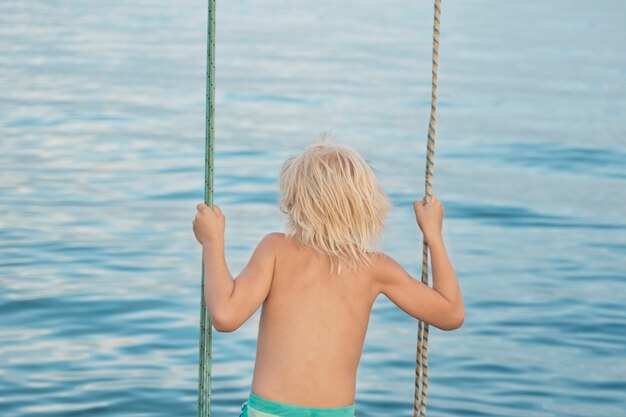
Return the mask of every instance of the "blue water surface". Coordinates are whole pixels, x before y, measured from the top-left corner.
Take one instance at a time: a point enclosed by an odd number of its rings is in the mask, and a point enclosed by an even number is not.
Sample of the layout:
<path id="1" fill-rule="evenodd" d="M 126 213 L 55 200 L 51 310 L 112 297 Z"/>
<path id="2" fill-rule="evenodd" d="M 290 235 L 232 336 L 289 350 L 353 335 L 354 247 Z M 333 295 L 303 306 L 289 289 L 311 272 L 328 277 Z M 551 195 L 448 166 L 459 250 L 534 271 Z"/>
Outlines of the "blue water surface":
<path id="1" fill-rule="evenodd" d="M 0 413 L 3 417 L 144 416 L 194 416 L 197 402 L 200 250 L 190 228 L 196 205 L 203 197 L 206 4 L 198 1 L 120 1 L 3 0 L 0 4 Z M 626 2 L 614 0 L 598 3 L 580 0 L 444 1 L 441 28 L 439 109 L 434 191 L 446 208 L 444 237 L 465 294 L 467 318 L 462 329 L 450 333 L 431 329 L 428 416 L 626 416 L 626 56 L 624 50 Z M 372 164 L 395 206 L 380 246 L 419 277 L 422 238 L 414 219 L 410 202 L 423 196 L 427 124 L 430 102 L 432 5 L 429 1 L 244 0 L 218 3 L 215 199 L 227 216 L 227 259 L 234 274 L 241 270 L 258 241 L 269 231 L 284 230 L 276 180 L 282 160 L 306 146 L 318 132 L 332 130 L 335 140 L 355 147 Z M 359 417 L 412 416 L 417 322 L 383 297 L 377 298 L 358 375 L 356 403 Z M 236 416 L 250 388 L 259 312 L 235 333 L 214 333 L 213 416 Z"/>

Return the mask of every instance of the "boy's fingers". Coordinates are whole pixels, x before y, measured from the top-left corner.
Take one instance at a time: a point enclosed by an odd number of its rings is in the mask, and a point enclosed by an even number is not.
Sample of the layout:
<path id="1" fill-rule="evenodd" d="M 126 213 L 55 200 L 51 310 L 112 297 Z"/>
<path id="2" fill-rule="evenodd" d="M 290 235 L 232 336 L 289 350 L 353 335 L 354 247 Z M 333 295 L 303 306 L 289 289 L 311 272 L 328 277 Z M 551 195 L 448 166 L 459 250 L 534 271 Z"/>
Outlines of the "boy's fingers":
<path id="1" fill-rule="evenodd" d="M 220 206 L 214 205 L 214 207 L 213 207 L 215 212 L 218 216 L 222 216 L 222 213 L 220 208 L 218 207 Z"/>
<path id="2" fill-rule="evenodd" d="M 212 213 L 212 214 L 217 216 L 217 214 L 212 208 L 207 205 L 203 203 L 201 203 L 197 205 L 198 212 L 203 213 Z"/>
<path id="3" fill-rule="evenodd" d="M 433 194 L 431 194 L 430 199 L 429 201 L 426 201 L 426 195 L 424 198 L 424 204 L 426 205 L 432 203 L 437 202 L 437 199 L 435 195 Z"/>

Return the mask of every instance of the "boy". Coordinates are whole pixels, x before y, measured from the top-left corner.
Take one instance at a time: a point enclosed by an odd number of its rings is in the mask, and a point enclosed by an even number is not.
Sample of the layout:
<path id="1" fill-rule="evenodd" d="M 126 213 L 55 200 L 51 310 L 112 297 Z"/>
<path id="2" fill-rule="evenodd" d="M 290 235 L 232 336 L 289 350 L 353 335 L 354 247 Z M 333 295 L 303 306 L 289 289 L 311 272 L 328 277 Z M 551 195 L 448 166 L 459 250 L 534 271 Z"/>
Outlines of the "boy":
<path id="1" fill-rule="evenodd" d="M 382 293 L 409 315 L 444 330 L 458 329 L 464 321 L 464 304 L 456 275 L 445 248 L 442 235 L 444 207 L 434 195 L 427 205 L 424 199 L 413 203 L 417 222 L 428 244 L 432 262 L 433 288 L 428 287 L 412 277 L 392 258 L 372 248 L 383 229 L 391 205 L 366 161 L 351 147 L 320 142 L 311 145 L 301 154 L 288 158 L 281 170 L 279 182 L 281 194 L 280 210 L 287 215 L 287 233 L 269 233 L 259 243 L 245 268 L 234 281 L 226 263 L 224 248 L 225 217 L 218 206 L 198 205 L 193 227 L 197 239 L 202 245 L 205 262 L 205 300 L 215 329 L 224 332 L 235 331 L 262 305 L 255 365 L 250 397 L 242 406 L 240 417 L 285 417 L 290 416 L 353 417 L 357 367 L 359 363 L 372 306 L 377 296 Z"/>

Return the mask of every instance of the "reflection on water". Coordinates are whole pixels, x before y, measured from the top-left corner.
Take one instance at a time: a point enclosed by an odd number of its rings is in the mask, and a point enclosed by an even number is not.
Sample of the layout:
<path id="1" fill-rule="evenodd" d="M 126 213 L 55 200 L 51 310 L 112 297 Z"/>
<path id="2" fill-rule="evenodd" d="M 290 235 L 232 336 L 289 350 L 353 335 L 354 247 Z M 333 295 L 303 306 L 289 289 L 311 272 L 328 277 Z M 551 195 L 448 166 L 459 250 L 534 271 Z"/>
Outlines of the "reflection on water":
<path id="1" fill-rule="evenodd" d="M 116 2 L 7 1 L 0 3 L 0 411 L 3 416 L 152 416 L 194 415 L 196 406 L 200 253 L 189 226 L 197 203 L 203 198 L 205 13 L 203 2 Z M 625 249 L 626 238 L 625 56 L 622 52 L 624 3 L 612 0 L 600 8 L 587 2 L 558 0 L 541 6 L 517 0 L 503 6 L 482 0 L 470 3 L 451 0 L 443 5 L 441 50 L 440 107 L 434 190 L 446 207 L 445 238 L 466 296 L 467 318 L 463 329 L 449 333 L 432 329 L 430 343 L 429 415 L 436 416 L 624 416 L 626 381 Z M 337 140 L 350 144 L 367 156 L 396 206 L 380 245 L 417 276 L 421 260 L 421 240 L 409 203 L 422 195 L 430 80 L 431 5 L 427 2 L 300 1 L 246 1 L 218 4 L 216 198 L 229 219 L 226 236 L 230 269 L 238 273 L 261 236 L 284 225 L 278 208 L 276 176 L 284 158 L 302 148 L 319 131 L 331 129 Z M 382 296 L 376 301 L 358 377 L 357 408 L 360 416 L 410 415 L 412 405 L 416 323 Z M 214 333 L 214 416 L 235 416 L 250 387 L 258 320 L 257 314 L 236 333 Z"/>

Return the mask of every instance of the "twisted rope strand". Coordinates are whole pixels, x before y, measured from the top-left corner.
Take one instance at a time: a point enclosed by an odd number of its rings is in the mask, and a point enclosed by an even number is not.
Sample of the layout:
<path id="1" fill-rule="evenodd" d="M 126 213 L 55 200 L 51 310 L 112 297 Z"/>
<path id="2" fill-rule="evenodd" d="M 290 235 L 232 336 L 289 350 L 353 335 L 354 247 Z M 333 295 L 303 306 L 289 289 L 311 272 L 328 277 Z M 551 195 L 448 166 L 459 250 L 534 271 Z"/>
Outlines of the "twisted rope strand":
<path id="1" fill-rule="evenodd" d="M 432 81 L 431 108 L 428 133 L 425 179 L 425 188 L 426 202 L 430 202 L 432 197 L 432 185 L 434 170 L 434 156 L 436 131 L 437 94 L 439 47 L 441 4 L 441 0 L 435 0 L 434 11 L 432 66 Z M 429 325 L 420 320 L 418 328 L 415 380 L 414 417 L 425 417 L 426 409 L 428 381 L 428 360 L 427 356 L 428 346 Z M 429 285 L 428 264 L 428 245 L 424 238 L 422 248 L 422 269 L 421 280 L 424 284 Z"/>

